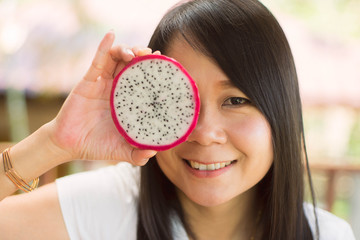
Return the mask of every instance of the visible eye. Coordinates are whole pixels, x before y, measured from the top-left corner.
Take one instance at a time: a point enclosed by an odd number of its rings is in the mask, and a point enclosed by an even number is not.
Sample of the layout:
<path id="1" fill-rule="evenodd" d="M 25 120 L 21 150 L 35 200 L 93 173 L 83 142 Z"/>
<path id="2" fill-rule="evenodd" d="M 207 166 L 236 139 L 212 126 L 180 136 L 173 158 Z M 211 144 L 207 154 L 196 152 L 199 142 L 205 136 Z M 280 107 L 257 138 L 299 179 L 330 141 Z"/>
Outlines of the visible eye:
<path id="1" fill-rule="evenodd" d="M 241 97 L 231 97 L 226 100 L 225 99 L 224 105 L 231 106 L 236 106 L 240 105 L 249 104 L 251 103 L 251 101 L 245 98 Z"/>

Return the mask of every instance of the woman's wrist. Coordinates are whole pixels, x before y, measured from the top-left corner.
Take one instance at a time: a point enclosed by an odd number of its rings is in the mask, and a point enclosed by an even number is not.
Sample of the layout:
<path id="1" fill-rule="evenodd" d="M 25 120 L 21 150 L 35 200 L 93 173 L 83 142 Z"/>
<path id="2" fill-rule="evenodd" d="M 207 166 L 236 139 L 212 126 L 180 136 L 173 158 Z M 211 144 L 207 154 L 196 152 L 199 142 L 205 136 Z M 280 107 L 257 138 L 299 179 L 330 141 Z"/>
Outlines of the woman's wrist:
<path id="1" fill-rule="evenodd" d="M 61 164 L 71 160 L 71 156 L 64 150 L 55 145 L 51 139 L 51 123 L 50 123 L 43 126 L 35 132 L 20 142 L 15 145 L 8 151 L 6 153 L 7 158 L 11 161 L 12 168 L 25 182 L 29 182 L 43 174 L 49 170 Z M 4 154 L 1 154 L 0 184 L 1 185 L 0 198 L 1 199 L 13 193 L 17 188 L 16 186 L 6 174 L 4 167 L 6 165 L 4 159 Z"/>
<path id="2" fill-rule="evenodd" d="M 28 137 L 23 140 L 15 145 L 11 149 L 11 158 L 13 162 L 13 166 L 16 170 L 25 180 L 29 181 L 43 174 L 49 170 L 61 164 L 71 160 L 69 154 L 54 144 L 51 137 L 51 123 L 49 123 L 44 125 Z"/>
<path id="3" fill-rule="evenodd" d="M 4 169 L 4 167 L 3 154 L 0 154 L 0 201 L 7 196 L 11 194 L 17 190 L 16 184 L 15 186 L 12 181 L 8 178 Z"/>
<path id="4" fill-rule="evenodd" d="M 68 150 L 61 147 L 55 140 L 57 138 L 53 137 L 57 134 L 54 134 L 55 130 L 55 120 L 53 120 L 42 126 L 42 128 L 38 130 L 43 132 L 40 134 L 42 134 L 44 138 L 44 143 L 46 143 L 46 150 L 48 155 L 53 157 L 52 160 L 52 164 L 54 164 L 54 167 L 61 164 L 68 162 L 69 162 L 75 159 L 73 155 Z"/>

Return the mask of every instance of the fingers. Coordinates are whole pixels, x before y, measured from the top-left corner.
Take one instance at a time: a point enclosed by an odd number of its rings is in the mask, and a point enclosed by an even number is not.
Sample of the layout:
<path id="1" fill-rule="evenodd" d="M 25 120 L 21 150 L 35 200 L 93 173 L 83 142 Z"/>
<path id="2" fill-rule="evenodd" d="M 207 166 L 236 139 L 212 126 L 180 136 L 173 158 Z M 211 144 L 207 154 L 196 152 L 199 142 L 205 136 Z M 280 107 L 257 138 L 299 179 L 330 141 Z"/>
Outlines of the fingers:
<path id="1" fill-rule="evenodd" d="M 133 47 L 132 50 L 136 56 L 142 56 L 152 54 L 152 49 L 150 48 L 145 48 Z"/>
<path id="2" fill-rule="evenodd" d="M 104 37 L 100 43 L 98 47 L 97 51 L 90 67 L 84 78 L 85 81 L 96 81 L 99 76 L 103 74 L 104 71 L 108 69 L 105 69 L 109 59 L 110 58 L 109 51 L 110 50 L 115 38 L 115 36 L 113 32 L 108 32 Z"/>
<path id="3" fill-rule="evenodd" d="M 152 52 L 152 49 L 148 48 L 144 48 L 134 47 L 130 49 L 130 48 L 124 45 L 119 45 L 112 47 L 110 51 L 111 56 L 114 61 L 123 61 L 127 62 L 131 61 L 133 57 L 138 56 L 142 56 L 152 54 L 160 54 L 160 51 Z"/>
<path id="4" fill-rule="evenodd" d="M 143 150 L 134 148 L 131 153 L 131 157 L 134 164 L 140 166 L 142 166 L 146 164 L 151 157 L 155 156 L 157 152 L 153 150 Z"/>
<path id="5" fill-rule="evenodd" d="M 112 78 L 114 78 L 126 65 L 128 63 L 135 57 L 135 55 L 133 51 L 131 49 L 124 45 L 119 45 L 115 46 L 109 51 L 111 56 L 112 61 L 116 62 L 116 67 L 113 69 L 112 74 Z"/>
<path id="6" fill-rule="evenodd" d="M 115 71 L 113 68 L 111 73 L 113 79 L 132 59 L 136 56 L 142 56 L 152 54 L 156 54 L 161 55 L 160 51 L 152 52 L 152 49 L 148 48 L 141 48 L 137 47 L 129 48 L 128 46 L 124 45 L 119 45 L 112 47 L 109 52 L 112 60 L 112 61 L 116 62 L 116 64 Z"/>
<path id="7" fill-rule="evenodd" d="M 124 45 L 119 45 L 112 47 L 110 50 L 110 54 L 112 59 L 117 62 L 123 61 L 127 62 L 131 61 L 134 56 L 135 58 L 135 55 L 133 51 L 131 49 Z"/>
<path id="8" fill-rule="evenodd" d="M 86 81 L 96 82 L 100 75 L 103 79 L 112 79 L 117 72 L 122 68 L 136 56 L 142 56 L 150 54 L 155 54 L 160 55 L 160 51 L 156 51 L 153 53 L 151 48 L 144 48 L 134 47 L 131 49 L 124 45 L 120 45 L 112 47 L 115 37 L 114 33 L 111 31 L 106 34 L 99 45 L 97 51 L 90 67 L 84 78 L 85 82 Z"/>

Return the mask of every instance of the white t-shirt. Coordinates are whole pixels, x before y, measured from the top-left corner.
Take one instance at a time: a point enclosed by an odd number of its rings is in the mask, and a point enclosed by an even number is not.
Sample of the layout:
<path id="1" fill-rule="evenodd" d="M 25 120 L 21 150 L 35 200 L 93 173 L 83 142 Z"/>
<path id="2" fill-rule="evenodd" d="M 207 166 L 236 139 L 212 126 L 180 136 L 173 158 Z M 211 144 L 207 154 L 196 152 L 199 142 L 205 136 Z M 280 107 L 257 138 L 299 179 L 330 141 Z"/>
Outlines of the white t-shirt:
<path id="1" fill-rule="evenodd" d="M 137 225 L 137 203 L 139 188 L 139 167 L 134 167 L 127 163 L 121 163 L 114 166 L 107 167 L 93 171 L 80 173 L 61 178 L 56 181 L 62 213 L 71 240 L 113 240 L 124 239 L 129 240 L 136 239 Z M 355 238 L 349 224 L 345 221 L 321 209 L 317 209 L 320 232 L 320 240 L 355 240 Z M 173 223 L 173 235 L 176 240 L 187 240 L 188 238 L 182 225 L 178 219 L 174 218 Z M 312 231 L 315 232 L 314 219 L 312 208 L 310 204 L 304 204 L 305 208 L 305 213 L 309 221 Z"/>

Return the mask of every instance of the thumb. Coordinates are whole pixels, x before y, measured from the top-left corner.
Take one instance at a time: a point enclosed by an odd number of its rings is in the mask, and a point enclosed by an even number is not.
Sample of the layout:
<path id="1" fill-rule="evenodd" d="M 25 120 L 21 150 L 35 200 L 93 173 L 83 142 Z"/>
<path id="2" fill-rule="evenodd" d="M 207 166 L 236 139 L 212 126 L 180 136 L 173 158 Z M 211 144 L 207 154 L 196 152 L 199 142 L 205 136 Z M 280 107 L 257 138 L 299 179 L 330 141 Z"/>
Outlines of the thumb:
<path id="1" fill-rule="evenodd" d="M 158 151 L 150 150 L 145 150 L 133 148 L 131 155 L 132 161 L 135 165 L 139 166 L 143 166 L 144 165 L 148 162 L 149 158 L 155 156 L 157 152 Z"/>

